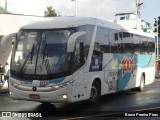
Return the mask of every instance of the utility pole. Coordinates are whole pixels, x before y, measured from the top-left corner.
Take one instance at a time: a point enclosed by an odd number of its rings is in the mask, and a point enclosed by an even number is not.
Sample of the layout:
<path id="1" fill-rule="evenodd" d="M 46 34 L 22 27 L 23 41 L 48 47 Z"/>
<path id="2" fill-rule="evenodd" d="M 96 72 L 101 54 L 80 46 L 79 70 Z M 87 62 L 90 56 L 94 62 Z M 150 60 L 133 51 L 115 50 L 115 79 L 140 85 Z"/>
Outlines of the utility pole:
<path id="1" fill-rule="evenodd" d="M 143 2 L 140 1 L 142 0 L 136 0 L 136 25 L 137 29 L 140 28 L 141 29 L 140 21 L 139 21 L 141 17 L 140 10 L 140 8 L 143 3 Z"/>
<path id="2" fill-rule="evenodd" d="M 140 12 L 140 8 L 143 3 L 143 2 L 140 1 L 142 0 L 136 0 L 136 12 L 137 18 L 140 18 L 141 16 Z"/>
<path id="3" fill-rule="evenodd" d="M 7 12 L 7 0 L 5 0 L 5 12 Z"/>
<path id="4" fill-rule="evenodd" d="M 159 51 L 158 38 L 159 37 L 158 34 L 159 29 L 158 31 L 159 24 L 158 26 L 158 20 L 155 18 L 154 17 L 155 21 L 155 25 L 153 26 L 155 26 L 157 30 L 156 35 L 156 44 L 157 42 L 156 46 L 157 50 L 156 48 L 157 52 L 157 62 L 159 58 Z"/>
<path id="5" fill-rule="evenodd" d="M 75 2 L 75 16 L 79 15 L 77 13 L 77 0 L 70 0 Z"/>

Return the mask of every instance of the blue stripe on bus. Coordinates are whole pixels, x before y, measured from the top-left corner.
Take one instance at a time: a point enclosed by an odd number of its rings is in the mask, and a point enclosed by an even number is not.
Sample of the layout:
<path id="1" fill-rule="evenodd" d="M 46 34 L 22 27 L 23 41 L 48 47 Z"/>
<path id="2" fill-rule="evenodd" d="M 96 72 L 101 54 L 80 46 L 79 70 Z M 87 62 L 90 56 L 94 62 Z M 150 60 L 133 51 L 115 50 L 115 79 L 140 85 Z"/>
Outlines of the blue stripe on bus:
<path id="1" fill-rule="evenodd" d="M 127 86 L 129 81 L 131 78 L 132 74 L 137 67 L 144 68 L 148 67 L 149 64 L 151 59 L 151 55 L 137 55 L 139 54 L 135 55 L 129 54 L 124 55 L 116 54 L 115 53 L 114 58 L 118 60 L 119 69 L 118 70 L 117 77 L 118 75 L 118 80 L 117 91 L 123 91 L 126 87 Z M 124 69 L 127 67 L 123 64 L 121 63 L 126 63 L 126 65 L 128 61 L 128 63 L 130 62 L 134 62 L 134 66 L 129 66 L 129 68 L 128 66 L 129 70 L 128 69 Z M 123 59 L 124 61 L 124 62 L 122 61 Z M 132 70 L 133 68 L 133 71 Z"/>
<path id="2" fill-rule="evenodd" d="M 136 64 L 137 67 L 145 68 L 148 67 L 149 64 L 151 59 L 151 55 L 135 55 L 137 61 L 135 63 L 138 63 Z M 137 62 L 138 61 L 138 62 Z"/>
<path id="3" fill-rule="evenodd" d="M 64 79 L 64 77 L 63 77 L 61 78 L 60 78 L 49 80 L 49 84 L 53 83 L 57 84 L 62 82 Z"/>

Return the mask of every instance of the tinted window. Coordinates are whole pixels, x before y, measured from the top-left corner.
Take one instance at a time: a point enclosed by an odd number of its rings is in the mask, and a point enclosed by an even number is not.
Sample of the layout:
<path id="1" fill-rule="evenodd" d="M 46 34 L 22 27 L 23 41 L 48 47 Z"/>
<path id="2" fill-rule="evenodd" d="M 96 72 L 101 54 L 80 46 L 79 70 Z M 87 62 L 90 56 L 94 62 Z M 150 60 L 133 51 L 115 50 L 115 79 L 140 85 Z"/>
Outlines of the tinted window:
<path id="1" fill-rule="evenodd" d="M 118 47 L 119 42 L 119 38 L 118 34 L 119 36 L 119 31 L 117 30 L 109 29 L 109 42 L 111 49 L 112 50 L 109 52 L 113 53 L 118 53 L 119 52 Z"/>
<path id="2" fill-rule="evenodd" d="M 132 39 L 130 33 L 124 32 L 123 33 L 123 37 L 121 43 L 121 47 L 122 51 L 120 52 L 129 54 L 133 53 L 133 46 Z"/>
<path id="3" fill-rule="evenodd" d="M 131 33 L 127 32 L 123 32 L 116 30 L 101 27 L 97 27 L 96 39 L 95 41 L 94 50 L 101 52 L 108 53 L 114 53 L 131 54 L 148 54 L 154 52 L 155 48 L 155 43 L 150 41 L 153 41 L 153 39 L 148 37 Z"/>
<path id="4" fill-rule="evenodd" d="M 83 51 L 85 59 L 87 59 L 88 54 L 91 42 L 92 36 L 93 36 L 94 26 L 92 25 L 85 25 L 83 26 L 77 27 L 77 31 L 79 32 L 80 31 L 85 31 L 86 33 L 86 34 L 79 37 L 78 38 L 76 41 L 76 43 L 80 43 L 83 42 Z"/>
<path id="5" fill-rule="evenodd" d="M 94 46 L 94 51 L 105 52 L 103 53 L 108 53 L 112 50 L 110 50 L 111 48 L 110 47 L 109 38 L 108 40 L 109 34 L 109 32 L 107 28 L 99 27 L 97 29 L 96 38 Z"/>
<path id="6" fill-rule="evenodd" d="M 136 54 L 140 54 L 141 53 L 142 43 L 141 39 L 139 35 L 133 35 L 132 39 L 133 45 L 133 53 Z"/>

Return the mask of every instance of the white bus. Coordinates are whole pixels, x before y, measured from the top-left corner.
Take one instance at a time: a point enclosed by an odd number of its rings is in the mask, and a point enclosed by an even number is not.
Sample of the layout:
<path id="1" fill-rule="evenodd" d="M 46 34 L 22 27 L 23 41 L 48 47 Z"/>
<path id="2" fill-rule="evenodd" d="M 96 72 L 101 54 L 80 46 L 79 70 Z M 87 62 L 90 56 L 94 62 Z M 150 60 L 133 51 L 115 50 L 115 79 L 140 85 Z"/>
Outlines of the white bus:
<path id="1" fill-rule="evenodd" d="M 135 88 L 140 91 L 143 90 L 144 86 L 154 82 L 155 72 L 155 41 L 153 36 L 133 29 L 129 29 L 120 25 L 110 22 L 94 18 L 68 17 L 56 17 L 54 18 L 44 18 L 44 20 L 34 22 L 24 26 L 17 33 L 9 35 L 10 37 L 16 35 L 15 43 L 12 52 L 12 56 L 10 74 L 10 83 L 9 88 L 13 99 L 25 100 L 54 103 L 59 102 L 68 102 L 87 101 L 90 103 L 96 103 L 99 99 L 101 95 L 123 91 L 129 89 Z M 5 50 L 5 42 L 7 37 L 2 39 L 1 48 Z"/>

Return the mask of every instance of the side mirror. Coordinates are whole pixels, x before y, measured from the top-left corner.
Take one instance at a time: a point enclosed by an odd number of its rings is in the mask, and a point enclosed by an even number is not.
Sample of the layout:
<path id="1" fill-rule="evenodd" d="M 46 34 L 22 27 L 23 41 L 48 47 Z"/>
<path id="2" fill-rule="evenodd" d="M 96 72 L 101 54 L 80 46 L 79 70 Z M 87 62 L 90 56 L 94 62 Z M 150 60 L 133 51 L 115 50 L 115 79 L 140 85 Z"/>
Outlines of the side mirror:
<path id="1" fill-rule="evenodd" d="M 69 39 L 68 41 L 67 48 L 67 52 L 73 52 L 75 47 L 75 43 L 78 37 L 87 33 L 83 31 L 80 32 L 77 32 L 72 34 Z"/>
<path id="2" fill-rule="evenodd" d="M 13 33 L 9 34 L 3 37 L 1 41 L 1 45 L 0 43 L 1 46 L 0 46 L 2 53 L 5 53 L 6 49 L 6 43 L 7 41 L 11 41 L 13 36 L 14 37 L 15 37 L 17 33 Z"/>

